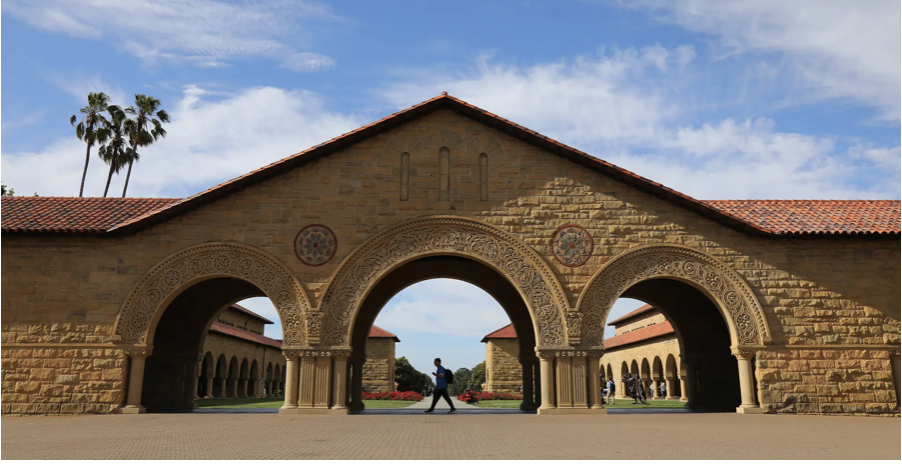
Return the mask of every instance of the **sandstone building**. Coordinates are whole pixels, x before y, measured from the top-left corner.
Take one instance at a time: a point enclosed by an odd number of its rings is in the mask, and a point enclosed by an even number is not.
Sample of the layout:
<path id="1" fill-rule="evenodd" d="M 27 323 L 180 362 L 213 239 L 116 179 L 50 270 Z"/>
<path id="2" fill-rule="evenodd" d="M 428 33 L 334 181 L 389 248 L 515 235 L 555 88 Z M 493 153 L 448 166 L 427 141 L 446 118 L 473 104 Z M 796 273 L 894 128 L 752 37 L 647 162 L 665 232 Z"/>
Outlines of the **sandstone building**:
<path id="1" fill-rule="evenodd" d="M 396 390 L 395 375 L 395 365 L 396 359 L 395 344 L 401 341 L 397 336 L 376 326 L 372 326 L 366 345 L 366 358 L 363 368 L 363 391 L 370 392 L 390 392 Z"/>
<path id="2" fill-rule="evenodd" d="M 283 324 L 285 414 L 347 414 L 347 405 L 361 396 L 368 330 L 388 298 L 411 284 L 431 278 L 459 278 L 483 288 L 503 306 L 517 332 L 524 387 L 524 407 L 545 414 L 604 414 L 598 393 L 605 321 L 610 307 L 619 296 L 647 301 L 667 316 L 680 336 L 686 373 L 719 371 L 718 385 L 699 386 L 724 393 L 718 397 L 705 396 L 700 406 L 751 412 L 896 415 L 900 332 L 900 207 L 899 201 L 697 200 L 444 94 L 186 199 L 3 197 L 2 202 L 2 413 L 7 414 L 124 413 L 184 410 L 196 392 L 201 340 L 219 309 L 246 298 L 264 296 L 273 300 Z"/>
<path id="3" fill-rule="evenodd" d="M 486 344 L 486 359 L 485 363 L 486 373 L 486 380 L 484 391 L 489 392 L 522 394 L 522 368 L 519 359 L 519 344 L 512 323 L 485 336 L 481 342 Z"/>
<path id="4" fill-rule="evenodd" d="M 668 399 L 681 399 L 688 402 L 689 398 L 684 397 L 686 374 L 680 374 L 679 368 L 680 354 L 679 341 L 671 324 L 660 311 L 649 305 L 645 305 L 607 324 L 615 328 L 615 336 L 605 339 L 605 353 L 601 360 L 601 372 L 604 379 L 616 382 L 616 397 L 624 398 L 628 396 L 627 386 L 624 380 L 627 374 L 634 377 L 638 374 L 646 391 L 646 397 L 652 399 L 662 399 L 660 385 L 664 382 Z M 716 373 L 696 373 L 697 376 L 710 375 L 719 375 Z M 703 386 L 709 384 L 702 381 Z M 704 395 L 705 391 L 698 394 Z"/>

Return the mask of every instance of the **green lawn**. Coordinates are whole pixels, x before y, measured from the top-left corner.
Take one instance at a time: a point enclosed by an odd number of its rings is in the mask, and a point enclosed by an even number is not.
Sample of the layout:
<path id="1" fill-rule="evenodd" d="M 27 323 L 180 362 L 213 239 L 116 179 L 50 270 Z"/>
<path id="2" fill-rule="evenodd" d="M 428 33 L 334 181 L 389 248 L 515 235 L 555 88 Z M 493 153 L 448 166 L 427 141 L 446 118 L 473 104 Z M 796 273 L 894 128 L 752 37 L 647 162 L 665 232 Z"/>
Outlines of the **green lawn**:
<path id="1" fill-rule="evenodd" d="M 614 405 L 605 404 L 604 407 L 613 409 L 618 408 L 634 408 L 638 409 L 655 408 L 683 408 L 686 402 L 675 400 L 647 400 L 647 404 L 633 404 L 633 399 L 624 399 L 616 398 Z"/>
<path id="2" fill-rule="evenodd" d="M 198 408 L 256 408 L 277 409 L 284 405 L 284 398 L 250 398 L 228 399 L 217 399 L 197 399 Z M 366 409 L 403 408 L 411 405 L 415 402 L 407 401 L 373 400 L 363 400 Z"/>
<path id="3" fill-rule="evenodd" d="M 479 402 L 476 406 L 483 408 L 519 408 L 522 401 L 520 400 L 485 400 Z"/>
<path id="4" fill-rule="evenodd" d="M 199 408 L 258 408 L 277 409 L 284 405 L 284 398 L 240 398 L 236 399 L 218 398 L 212 398 L 210 399 L 200 399 L 196 400 Z"/>

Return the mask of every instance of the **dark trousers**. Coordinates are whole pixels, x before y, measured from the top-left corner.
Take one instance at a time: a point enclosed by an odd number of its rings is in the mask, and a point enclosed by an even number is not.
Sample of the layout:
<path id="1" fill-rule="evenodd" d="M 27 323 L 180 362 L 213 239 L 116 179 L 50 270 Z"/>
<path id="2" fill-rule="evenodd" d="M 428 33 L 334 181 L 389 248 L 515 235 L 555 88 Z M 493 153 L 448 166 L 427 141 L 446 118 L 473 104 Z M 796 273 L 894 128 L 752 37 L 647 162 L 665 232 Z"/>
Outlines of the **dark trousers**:
<path id="1" fill-rule="evenodd" d="M 436 405 L 441 397 L 445 399 L 449 405 L 451 409 L 456 409 L 452 402 L 450 398 L 448 393 L 447 388 L 442 388 L 440 389 L 435 389 L 433 395 L 433 399 L 432 404 L 429 410 L 434 410 Z"/>

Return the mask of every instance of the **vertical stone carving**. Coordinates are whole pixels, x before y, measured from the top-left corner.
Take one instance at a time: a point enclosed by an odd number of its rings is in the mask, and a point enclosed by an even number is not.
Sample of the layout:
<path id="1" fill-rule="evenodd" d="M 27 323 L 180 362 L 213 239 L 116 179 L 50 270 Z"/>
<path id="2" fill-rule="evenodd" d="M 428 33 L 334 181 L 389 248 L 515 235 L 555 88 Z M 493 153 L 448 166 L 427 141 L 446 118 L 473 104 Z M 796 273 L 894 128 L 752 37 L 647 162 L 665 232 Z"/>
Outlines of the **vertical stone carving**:
<path id="1" fill-rule="evenodd" d="M 604 322 L 612 305 L 623 292 L 633 285 L 642 281 L 657 278 L 673 278 L 692 282 L 702 288 L 715 299 L 715 303 L 724 313 L 736 336 L 735 345 L 752 345 L 769 344 L 771 340 L 767 324 L 760 305 L 748 285 L 737 273 L 719 261 L 696 250 L 680 246 L 656 245 L 636 248 L 614 258 L 592 278 L 580 297 L 577 306 L 585 321 L 582 342 L 587 345 L 601 345 L 603 340 Z"/>
<path id="2" fill-rule="evenodd" d="M 479 155 L 479 179 L 480 201 L 488 201 L 489 191 L 488 156 L 485 152 Z"/>
<path id="3" fill-rule="evenodd" d="M 400 196 L 400 201 L 409 201 L 409 186 L 410 164 L 410 157 L 409 153 L 405 152 L 401 154 Z"/>
<path id="4" fill-rule="evenodd" d="M 206 278 L 231 277 L 247 281 L 255 285 L 269 297 L 279 313 L 283 326 L 283 342 L 287 347 L 306 345 L 304 315 L 311 309 L 305 293 L 290 271 L 280 262 L 261 251 L 245 245 L 228 243 L 213 243 L 189 247 L 170 256 L 149 270 L 131 292 L 120 309 L 114 332 L 121 343 L 140 345 L 147 344 L 150 324 L 157 313 L 166 310 L 162 303 L 171 299 L 186 288 L 188 282 L 197 282 Z"/>
<path id="5" fill-rule="evenodd" d="M 450 150 L 446 147 L 442 147 L 439 151 L 439 182 L 440 192 L 439 199 L 442 201 L 450 201 Z"/>

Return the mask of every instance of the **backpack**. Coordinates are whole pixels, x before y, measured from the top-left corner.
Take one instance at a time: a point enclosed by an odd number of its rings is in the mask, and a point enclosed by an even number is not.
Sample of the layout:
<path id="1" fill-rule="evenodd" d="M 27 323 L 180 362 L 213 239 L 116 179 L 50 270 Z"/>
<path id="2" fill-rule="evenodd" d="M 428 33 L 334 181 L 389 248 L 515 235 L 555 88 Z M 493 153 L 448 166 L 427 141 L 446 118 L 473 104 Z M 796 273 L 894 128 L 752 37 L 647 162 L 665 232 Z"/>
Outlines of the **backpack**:
<path id="1" fill-rule="evenodd" d="M 452 384 L 454 381 L 454 375 L 452 371 L 447 369 L 445 369 L 444 375 L 444 379 L 448 384 Z"/>

